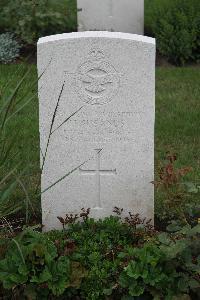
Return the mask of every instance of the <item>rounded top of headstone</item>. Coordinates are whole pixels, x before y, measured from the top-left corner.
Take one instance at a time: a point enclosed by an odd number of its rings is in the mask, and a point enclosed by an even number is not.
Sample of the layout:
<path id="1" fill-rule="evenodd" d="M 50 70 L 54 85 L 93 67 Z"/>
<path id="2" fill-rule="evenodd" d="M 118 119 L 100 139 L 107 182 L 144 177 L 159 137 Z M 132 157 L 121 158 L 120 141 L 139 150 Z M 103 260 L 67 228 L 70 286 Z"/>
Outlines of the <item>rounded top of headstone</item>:
<path id="1" fill-rule="evenodd" d="M 41 44 L 58 41 L 63 40 L 71 39 L 86 38 L 111 38 L 116 39 L 131 40 L 146 43 L 155 45 L 155 39 L 153 38 L 141 35 L 126 33 L 118 32 L 98 31 L 86 31 L 84 32 L 78 32 L 66 33 L 54 35 L 43 37 L 38 40 L 38 45 Z"/>

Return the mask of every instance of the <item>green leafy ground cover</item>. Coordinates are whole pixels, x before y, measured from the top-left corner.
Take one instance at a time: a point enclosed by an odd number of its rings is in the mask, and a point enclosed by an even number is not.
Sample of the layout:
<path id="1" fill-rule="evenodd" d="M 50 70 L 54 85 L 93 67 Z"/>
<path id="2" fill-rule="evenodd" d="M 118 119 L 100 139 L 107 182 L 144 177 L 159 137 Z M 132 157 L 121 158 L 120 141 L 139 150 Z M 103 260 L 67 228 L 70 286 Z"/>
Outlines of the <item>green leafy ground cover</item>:
<path id="1" fill-rule="evenodd" d="M 52 231 L 48 233 L 41 233 L 30 228 L 25 229 L 21 234 L 16 236 L 11 232 L 1 241 L 0 270 L 0 281 L 3 285 L 0 289 L 3 299 L 70 299 L 86 299 L 90 300 L 107 299 L 119 299 L 123 300 L 146 299 L 168 300 L 197 299 L 200 294 L 200 244 L 199 240 L 200 230 L 200 225 L 193 227 L 187 225 L 181 228 L 169 226 L 170 233 L 159 233 L 154 230 L 149 223 L 139 219 L 137 215 L 132 214 L 124 220 L 121 216 L 121 210 L 116 208 L 117 217 L 111 217 L 98 221 L 88 218 L 88 212 L 81 212 L 82 218 L 77 221 L 77 217 L 67 216 L 67 224 L 62 231 Z"/>

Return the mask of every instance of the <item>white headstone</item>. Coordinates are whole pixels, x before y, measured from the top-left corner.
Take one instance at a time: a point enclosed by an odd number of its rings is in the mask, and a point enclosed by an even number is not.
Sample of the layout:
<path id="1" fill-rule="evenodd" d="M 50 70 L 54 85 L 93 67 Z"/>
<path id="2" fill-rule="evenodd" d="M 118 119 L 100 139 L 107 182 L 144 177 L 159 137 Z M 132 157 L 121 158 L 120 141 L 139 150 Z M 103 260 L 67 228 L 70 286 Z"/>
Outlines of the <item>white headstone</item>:
<path id="1" fill-rule="evenodd" d="M 79 31 L 96 30 L 104 31 L 103 30 L 118 32 L 124 32 L 138 34 L 144 34 L 144 0 L 77 0 L 78 12 L 78 27 Z"/>
<path id="2" fill-rule="evenodd" d="M 38 43 L 38 72 L 40 77 L 39 82 L 40 125 L 41 162 L 42 172 L 42 215 L 45 230 L 61 227 L 56 216 L 63 216 L 67 213 L 78 213 L 83 208 L 91 208 L 91 216 L 97 218 L 108 216 L 112 213 L 114 206 L 124 208 L 125 212 L 131 211 L 139 214 L 144 217 L 153 218 L 154 204 L 153 195 L 154 189 L 151 182 L 154 177 L 154 134 L 155 62 L 155 40 L 151 38 L 132 34 L 101 32 L 87 32 L 63 34 L 41 38 Z"/>

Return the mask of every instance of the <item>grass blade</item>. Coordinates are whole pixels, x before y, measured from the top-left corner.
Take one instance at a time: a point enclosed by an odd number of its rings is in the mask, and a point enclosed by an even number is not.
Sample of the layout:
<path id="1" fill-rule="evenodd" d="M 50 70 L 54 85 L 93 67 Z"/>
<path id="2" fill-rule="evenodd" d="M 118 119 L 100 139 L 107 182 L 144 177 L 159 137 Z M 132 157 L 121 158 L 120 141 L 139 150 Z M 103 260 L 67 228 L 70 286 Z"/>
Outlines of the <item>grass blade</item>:
<path id="1" fill-rule="evenodd" d="M 57 184 L 58 183 L 65 179 L 67 177 L 82 166 L 88 161 L 85 161 L 85 162 L 76 167 L 67 173 L 55 182 L 52 184 L 47 188 L 41 192 L 41 194 L 45 193 L 47 191 Z"/>
<path id="2" fill-rule="evenodd" d="M 52 134 L 57 130 L 70 119 L 81 110 L 84 106 L 81 107 L 76 111 L 73 113 L 60 124 L 57 128 L 53 130 L 51 134 Z"/>
<path id="3" fill-rule="evenodd" d="M 85 164 L 86 163 L 95 158 L 94 157 L 93 155 L 92 157 L 91 157 L 87 160 L 82 163 L 67 173 L 59 179 L 44 190 L 39 194 L 41 194 L 45 193 L 47 191 L 57 184 L 58 183 L 60 182 L 70 175 Z M 103 150 L 101 149 L 97 152 L 99 153 Z"/>
<path id="4" fill-rule="evenodd" d="M 13 81 L 13 78 L 17 78 L 16 77 L 19 73 L 20 75 L 21 69 L 22 71 L 25 66 L 24 64 L 20 64 L 20 68 L 19 66 L 16 71 L 12 73 L 12 74 L 9 79 L 3 87 L 2 85 L 2 94 L 3 92 L 3 91 L 7 89 L 12 81 Z"/>
<path id="5" fill-rule="evenodd" d="M 29 211 L 29 206 L 30 206 L 33 212 L 34 213 L 35 213 L 29 197 L 27 190 L 24 185 L 20 178 L 21 177 L 19 177 L 15 174 L 16 181 L 17 181 L 22 188 L 25 195 L 26 201 L 25 200 L 26 214 L 26 224 L 28 223 Z"/>
<path id="6" fill-rule="evenodd" d="M 14 239 L 12 239 L 13 241 L 16 245 L 18 249 L 20 255 L 25 266 L 25 261 L 22 251 L 18 242 Z"/>
<path id="7" fill-rule="evenodd" d="M 4 183 L 12 174 L 13 176 L 14 171 L 16 170 L 19 165 L 20 164 L 16 165 L 17 166 L 13 168 L 0 182 L 0 185 Z"/>
<path id="8" fill-rule="evenodd" d="M 8 117 L 7 118 L 5 122 L 5 124 L 14 116 L 22 110 L 25 106 L 31 102 L 31 100 L 35 98 L 37 94 L 35 94 L 22 105 L 12 114 Z"/>
<path id="9" fill-rule="evenodd" d="M 49 144 L 51 135 L 52 134 L 52 130 L 54 123 L 57 111 L 59 104 L 62 94 L 64 88 L 65 82 L 62 85 L 61 90 L 59 94 L 59 95 L 56 105 L 53 115 L 50 127 L 50 130 L 48 138 L 46 147 L 44 155 L 44 158 L 42 164 L 41 170 L 43 170 L 47 154 Z"/>
<path id="10" fill-rule="evenodd" d="M 4 117 L 2 122 L 1 129 L 3 129 L 7 116 L 12 105 L 16 95 L 19 89 L 24 81 L 24 80 L 29 73 L 30 72 L 30 68 L 24 75 L 17 85 L 12 93 L 8 98 L 6 102 L 8 104 L 7 107 Z"/>

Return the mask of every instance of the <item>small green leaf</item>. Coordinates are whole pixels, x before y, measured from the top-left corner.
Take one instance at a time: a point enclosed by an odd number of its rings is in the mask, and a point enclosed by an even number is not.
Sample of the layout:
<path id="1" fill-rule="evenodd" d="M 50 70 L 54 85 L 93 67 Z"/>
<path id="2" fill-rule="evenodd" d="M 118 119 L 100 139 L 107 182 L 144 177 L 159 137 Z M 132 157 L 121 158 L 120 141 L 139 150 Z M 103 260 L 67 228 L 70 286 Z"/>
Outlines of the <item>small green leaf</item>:
<path id="1" fill-rule="evenodd" d="M 199 191 L 197 186 L 192 182 L 185 182 L 184 184 L 188 193 L 195 193 L 195 194 L 199 192 L 197 191 Z"/>
<path id="2" fill-rule="evenodd" d="M 158 235 L 158 239 L 161 243 L 166 245 L 170 245 L 171 241 L 167 233 L 162 233 Z"/>
<path id="3" fill-rule="evenodd" d="M 188 284 L 191 289 L 195 289 L 200 288 L 200 284 L 199 281 L 198 281 L 194 279 L 190 279 L 188 283 Z"/>
<path id="4" fill-rule="evenodd" d="M 110 289 L 104 289 L 103 292 L 106 296 L 110 296 L 111 295 L 113 290 L 111 289 L 113 288 L 108 288 Z"/>
<path id="5" fill-rule="evenodd" d="M 182 227 L 181 226 L 179 222 L 177 221 L 172 221 L 171 224 L 168 225 L 166 229 L 168 230 L 166 231 L 172 232 L 176 232 L 180 230 L 181 230 Z"/>
<path id="6" fill-rule="evenodd" d="M 144 287 L 140 285 L 138 285 L 140 284 L 136 282 L 129 287 L 129 294 L 132 296 L 139 296 L 143 295 L 144 291 Z"/>

